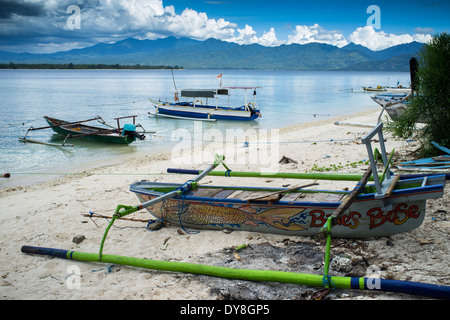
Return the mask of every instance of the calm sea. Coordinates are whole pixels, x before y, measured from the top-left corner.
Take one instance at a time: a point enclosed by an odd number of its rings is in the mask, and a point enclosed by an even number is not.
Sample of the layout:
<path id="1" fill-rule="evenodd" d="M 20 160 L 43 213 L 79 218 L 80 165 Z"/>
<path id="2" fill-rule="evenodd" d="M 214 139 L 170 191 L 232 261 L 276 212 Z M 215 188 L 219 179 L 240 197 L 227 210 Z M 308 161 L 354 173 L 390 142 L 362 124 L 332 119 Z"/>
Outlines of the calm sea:
<path id="1" fill-rule="evenodd" d="M 173 130 L 184 128 L 192 131 L 195 125 L 190 121 L 149 117 L 147 112 L 155 110 L 149 99 L 173 100 L 174 88 L 213 88 L 219 86 L 218 75 L 222 73 L 223 86 L 258 86 L 257 101 L 263 116 L 255 122 L 224 122 L 202 123 L 202 129 L 259 128 L 270 129 L 359 112 L 377 107 L 368 94 L 362 92 L 361 86 L 394 85 L 398 82 L 409 85 L 409 73 L 358 72 L 216 70 L 175 70 L 173 76 L 170 70 L 0 70 L 0 147 L 0 174 L 11 173 L 11 179 L 0 179 L 0 187 L 33 181 L 46 180 L 51 173 L 77 172 L 82 167 L 94 162 L 108 161 L 139 153 L 146 154 L 168 150 L 176 143 L 170 139 Z M 115 125 L 115 117 L 138 115 L 137 121 L 148 131 L 156 131 L 157 137 L 135 142 L 129 146 L 105 145 L 73 140 L 75 147 L 65 148 L 19 142 L 18 137 L 24 135 L 30 126 L 39 127 L 47 125 L 44 119 L 45 115 L 70 121 L 78 121 L 100 116 L 109 124 Z M 47 129 L 30 132 L 28 138 L 48 142 L 61 142 L 61 137 Z M 243 93 L 235 93 L 230 102 L 242 105 Z M 247 98 L 253 99 L 250 91 Z"/>

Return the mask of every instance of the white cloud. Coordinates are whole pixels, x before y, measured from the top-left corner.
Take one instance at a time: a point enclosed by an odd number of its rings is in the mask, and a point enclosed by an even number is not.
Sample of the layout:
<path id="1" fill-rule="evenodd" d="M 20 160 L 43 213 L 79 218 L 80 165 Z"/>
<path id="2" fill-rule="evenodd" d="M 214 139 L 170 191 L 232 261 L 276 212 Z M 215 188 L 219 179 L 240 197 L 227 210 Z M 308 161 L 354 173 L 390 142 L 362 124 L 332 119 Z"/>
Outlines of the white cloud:
<path id="1" fill-rule="evenodd" d="M 257 43 L 262 45 L 265 46 L 278 46 L 285 43 L 284 41 L 278 40 L 275 32 L 274 28 L 269 28 L 271 29 L 267 32 L 263 32 L 265 33 L 259 38 Z"/>
<path id="2" fill-rule="evenodd" d="M 297 43 L 298 44 L 305 44 L 315 42 L 324 43 L 340 47 L 347 45 L 348 43 L 344 35 L 336 31 L 332 31 L 326 30 L 318 24 L 315 24 L 311 26 L 302 25 L 304 26 L 297 25 L 294 30 L 292 35 L 289 34 L 287 44 Z"/>
<path id="3" fill-rule="evenodd" d="M 58 50 L 85 47 L 100 42 L 114 42 L 129 37 L 141 39 L 156 39 L 170 36 L 191 38 L 201 40 L 212 38 L 242 44 L 258 44 L 266 46 L 277 46 L 283 44 L 305 44 L 313 42 L 324 43 L 341 47 L 347 45 L 350 41 L 367 47 L 373 50 L 380 50 L 392 46 L 413 41 L 426 42 L 431 39 L 431 28 L 416 27 L 414 35 L 404 34 L 400 35 L 388 34 L 382 31 L 376 32 L 371 26 L 358 28 L 346 38 L 340 31 L 327 30 L 318 24 L 307 26 L 298 24 L 286 40 L 278 39 L 275 28 L 268 26 L 268 30 L 259 36 L 252 26 L 247 25 L 241 30 L 237 24 L 223 19 L 212 19 L 204 12 L 199 12 L 186 7 L 182 12 L 177 14 L 173 5 L 164 6 L 163 0 L 99 0 L 81 5 L 81 29 L 74 31 L 69 30 L 66 23 L 70 16 L 65 9 L 75 1 L 69 0 L 34 0 L 33 5 L 38 6 L 42 10 L 34 10 L 35 14 L 27 16 L 18 14 L 14 14 L 14 19 L 0 19 L 0 37 L 5 40 L 0 47 L 0 51 L 16 47 L 16 51 L 22 51 L 29 48 L 29 52 L 53 52 Z"/>
<path id="4" fill-rule="evenodd" d="M 415 41 L 422 42 L 428 42 L 432 37 L 428 34 L 415 34 L 412 36 L 408 34 L 404 34 L 398 35 L 385 33 L 384 31 L 376 32 L 372 26 L 367 26 L 363 27 L 359 27 L 348 37 L 349 41 L 362 45 L 372 50 L 376 51 L 385 49 L 390 47 Z"/>
<path id="5" fill-rule="evenodd" d="M 276 46 L 286 43 L 278 39 L 275 32 L 275 28 L 270 28 L 270 31 L 264 32 L 262 36 L 258 37 L 256 32 L 250 25 L 246 25 L 244 29 L 237 29 L 238 36 L 236 36 L 226 39 L 221 39 L 226 41 L 235 42 L 239 44 L 254 44 L 256 43 L 265 46 Z"/>
<path id="6" fill-rule="evenodd" d="M 426 28 L 418 27 L 414 29 L 414 32 L 417 34 L 433 34 L 434 32 L 433 28 Z"/>
<path id="7" fill-rule="evenodd" d="M 234 38 L 228 40 L 234 42 L 241 44 L 247 44 L 256 43 L 258 39 L 256 31 L 250 26 L 246 24 L 245 28 L 243 29 L 237 29 L 237 31 L 239 35 Z"/>

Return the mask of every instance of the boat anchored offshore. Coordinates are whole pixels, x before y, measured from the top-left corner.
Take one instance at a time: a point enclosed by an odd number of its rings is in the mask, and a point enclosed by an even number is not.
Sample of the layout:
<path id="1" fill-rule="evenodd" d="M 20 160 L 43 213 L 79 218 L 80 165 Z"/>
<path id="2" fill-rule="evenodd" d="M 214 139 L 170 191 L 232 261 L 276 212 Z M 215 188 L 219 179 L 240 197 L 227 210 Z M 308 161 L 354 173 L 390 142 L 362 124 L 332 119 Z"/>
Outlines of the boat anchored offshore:
<path id="1" fill-rule="evenodd" d="M 256 89 L 261 87 L 222 87 L 215 89 L 185 89 L 181 90 L 181 98 L 186 98 L 184 102 L 179 101 L 178 94 L 176 93 L 174 102 L 165 102 L 150 100 L 154 103 L 155 113 L 149 112 L 150 115 L 172 118 L 194 120 L 216 121 L 217 120 L 234 120 L 245 121 L 254 120 L 261 117 L 261 112 L 256 102 Z M 237 107 L 230 106 L 230 96 L 232 90 L 244 90 L 244 105 Z M 253 101 L 247 102 L 247 90 L 253 91 Z M 226 105 L 219 105 L 219 99 L 225 97 L 229 100 Z"/>
<path id="2" fill-rule="evenodd" d="M 72 122 L 57 119 L 46 116 L 44 118 L 50 126 L 40 127 L 38 128 L 30 127 L 24 137 L 19 137 L 19 140 L 23 142 L 31 142 L 49 145 L 64 146 L 74 146 L 66 143 L 67 139 L 78 138 L 84 138 L 92 141 L 104 143 L 129 144 L 135 141 L 137 138 L 141 140 L 145 139 L 145 135 L 140 134 L 136 132 L 135 117 L 137 116 L 131 116 L 115 118 L 117 121 L 117 128 L 103 128 L 94 126 L 86 125 L 83 123 L 96 120 L 102 120 L 101 116 L 90 119 L 80 121 Z M 47 129 L 50 128 L 56 133 L 64 135 L 65 138 L 62 144 L 55 144 L 38 141 L 27 138 L 28 132 L 35 130 Z M 121 129 L 120 124 L 120 119 L 133 118 L 133 124 L 125 124 Z"/>

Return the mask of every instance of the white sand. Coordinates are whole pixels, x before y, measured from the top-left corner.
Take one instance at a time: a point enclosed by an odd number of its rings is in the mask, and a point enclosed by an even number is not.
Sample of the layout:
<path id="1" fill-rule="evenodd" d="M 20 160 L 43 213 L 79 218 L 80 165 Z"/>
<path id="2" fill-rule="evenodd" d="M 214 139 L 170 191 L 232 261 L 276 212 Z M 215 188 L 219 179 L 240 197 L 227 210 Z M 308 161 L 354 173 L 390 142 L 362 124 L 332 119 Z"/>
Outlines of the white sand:
<path id="1" fill-rule="evenodd" d="M 206 153 L 196 149 L 196 156 L 202 163 L 178 163 L 171 153 L 150 156 L 140 155 L 121 163 L 88 170 L 88 174 L 68 175 L 39 185 L 11 188 L 0 191 L 2 209 L 0 215 L 0 299 L 147 299 L 162 300 L 185 299 L 216 299 L 206 282 L 194 281 L 196 276 L 138 269 L 120 266 L 107 272 L 108 265 L 22 254 L 20 250 L 23 245 L 49 247 L 97 253 L 108 222 L 104 219 L 91 219 L 81 216 L 91 211 L 111 216 L 118 204 L 134 205 L 138 203 L 135 194 L 129 191 L 130 184 L 144 179 L 171 182 L 184 182 L 193 176 L 165 174 L 167 167 L 204 169 L 211 160 Z M 445 219 L 445 213 L 437 214 L 437 209 L 449 212 L 450 202 L 448 188 L 443 199 L 428 200 L 426 218 L 421 227 L 410 232 L 385 238 L 364 241 L 365 248 L 361 250 L 362 255 L 375 257 L 372 263 L 381 268 L 381 277 L 450 285 L 449 250 L 449 222 Z M 354 169 L 348 164 L 368 158 L 364 145 L 348 139 L 360 138 L 369 132 L 369 128 L 333 125 L 338 120 L 372 124 L 377 123 L 378 109 L 350 117 L 294 126 L 280 130 L 279 149 L 271 149 L 270 157 L 279 172 L 304 172 L 316 165 L 322 167 L 340 163 L 342 167 L 339 171 L 362 172 L 367 166 L 360 164 Z M 228 247 L 266 242 L 278 246 L 286 236 L 243 232 L 202 231 L 198 234 L 180 235 L 175 225 L 153 232 L 145 230 L 146 223 L 117 221 L 115 225 L 126 229 L 112 228 L 106 241 L 104 253 L 153 259 L 202 263 L 202 256 L 220 251 Z M 254 159 L 247 155 L 247 164 L 240 164 L 241 159 L 228 158 L 226 162 L 232 169 L 240 171 L 260 171 L 265 147 L 276 148 L 270 144 L 258 144 L 251 138 L 248 149 L 237 143 L 239 152 L 257 152 L 261 159 Z M 222 177 L 206 177 L 203 183 L 278 186 L 299 182 L 280 179 L 240 179 L 232 180 Z M 387 152 L 395 148 L 402 155 L 416 148 L 417 144 L 393 139 L 385 133 Z M 412 296 L 360 292 L 351 298 L 366 299 L 408 299 Z M 296 160 L 298 164 L 277 164 L 283 155 Z M 130 217 L 147 219 L 152 217 L 144 210 Z M 75 235 L 83 235 L 87 238 L 78 245 L 71 241 Z M 215 147 L 206 149 L 220 152 L 223 145 L 217 142 Z M 323 182 L 332 187 L 340 187 L 342 183 Z M 296 241 L 313 241 L 309 239 L 289 237 Z M 65 279 L 73 271 L 82 276 L 73 275 Z M 344 183 L 351 189 L 354 183 Z M 271 165 L 266 161 L 263 166 Z"/>

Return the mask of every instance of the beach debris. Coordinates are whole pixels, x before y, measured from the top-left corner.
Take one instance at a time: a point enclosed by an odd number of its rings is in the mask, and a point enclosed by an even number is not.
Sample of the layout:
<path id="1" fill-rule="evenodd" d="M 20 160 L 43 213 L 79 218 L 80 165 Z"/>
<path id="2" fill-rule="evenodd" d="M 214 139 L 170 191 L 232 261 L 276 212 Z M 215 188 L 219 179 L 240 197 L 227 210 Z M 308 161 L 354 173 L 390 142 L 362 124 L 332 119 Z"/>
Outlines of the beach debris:
<path id="1" fill-rule="evenodd" d="M 234 249 L 236 252 L 244 249 L 248 247 L 246 246 L 248 245 L 244 244 L 240 246 L 239 246 Z"/>
<path id="2" fill-rule="evenodd" d="M 74 237 L 72 241 L 73 242 L 77 244 L 79 244 L 87 238 L 83 235 L 78 235 Z"/>
<path id="3" fill-rule="evenodd" d="M 332 289 L 321 289 L 316 291 L 311 295 L 310 300 L 320 300 L 330 293 Z"/>
<path id="4" fill-rule="evenodd" d="M 342 253 L 332 258 L 331 265 L 332 269 L 336 271 L 349 272 L 353 269 L 352 263 L 352 259 L 350 255 L 345 253 Z"/>
<path id="5" fill-rule="evenodd" d="M 445 210 L 439 209 L 433 212 L 432 220 L 433 222 L 442 221 L 446 221 L 447 219 L 447 211 Z"/>
<path id="6" fill-rule="evenodd" d="M 233 254 L 236 260 L 242 262 L 242 259 L 237 252 L 233 252 Z"/>
<path id="7" fill-rule="evenodd" d="M 105 267 L 107 268 L 95 269 L 90 271 L 93 272 L 97 272 L 105 270 L 105 274 L 107 274 L 120 271 L 121 270 L 120 265 L 113 264 L 109 264 Z"/>
<path id="8" fill-rule="evenodd" d="M 8 173 L 3 173 L 5 174 L 1 174 L 0 177 L 1 178 L 10 178 L 10 174 Z"/>
<path id="9" fill-rule="evenodd" d="M 185 234 L 181 229 L 177 229 L 177 233 L 180 235 L 185 235 Z"/>
<path id="10" fill-rule="evenodd" d="M 147 226 L 147 229 L 155 231 L 160 229 L 165 226 L 165 224 L 163 220 L 159 219 L 155 220 L 149 220 L 149 222 Z"/>
<path id="11" fill-rule="evenodd" d="M 435 243 L 434 242 L 432 239 L 420 238 L 416 238 L 416 239 L 420 245 L 431 244 Z"/>
<path id="12" fill-rule="evenodd" d="M 168 236 L 165 240 L 164 238 L 163 246 L 162 250 L 166 250 L 168 245 L 169 245 L 169 242 L 168 242 L 171 237 L 170 235 L 169 238 Z"/>
<path id="13" fill-rule="evenodd" d="M 285 156 L 283 156 L 279 161 L 279 163 L 284 164 L 293 163 L 298 164 L 298 162 L 297 161 Z"/>

